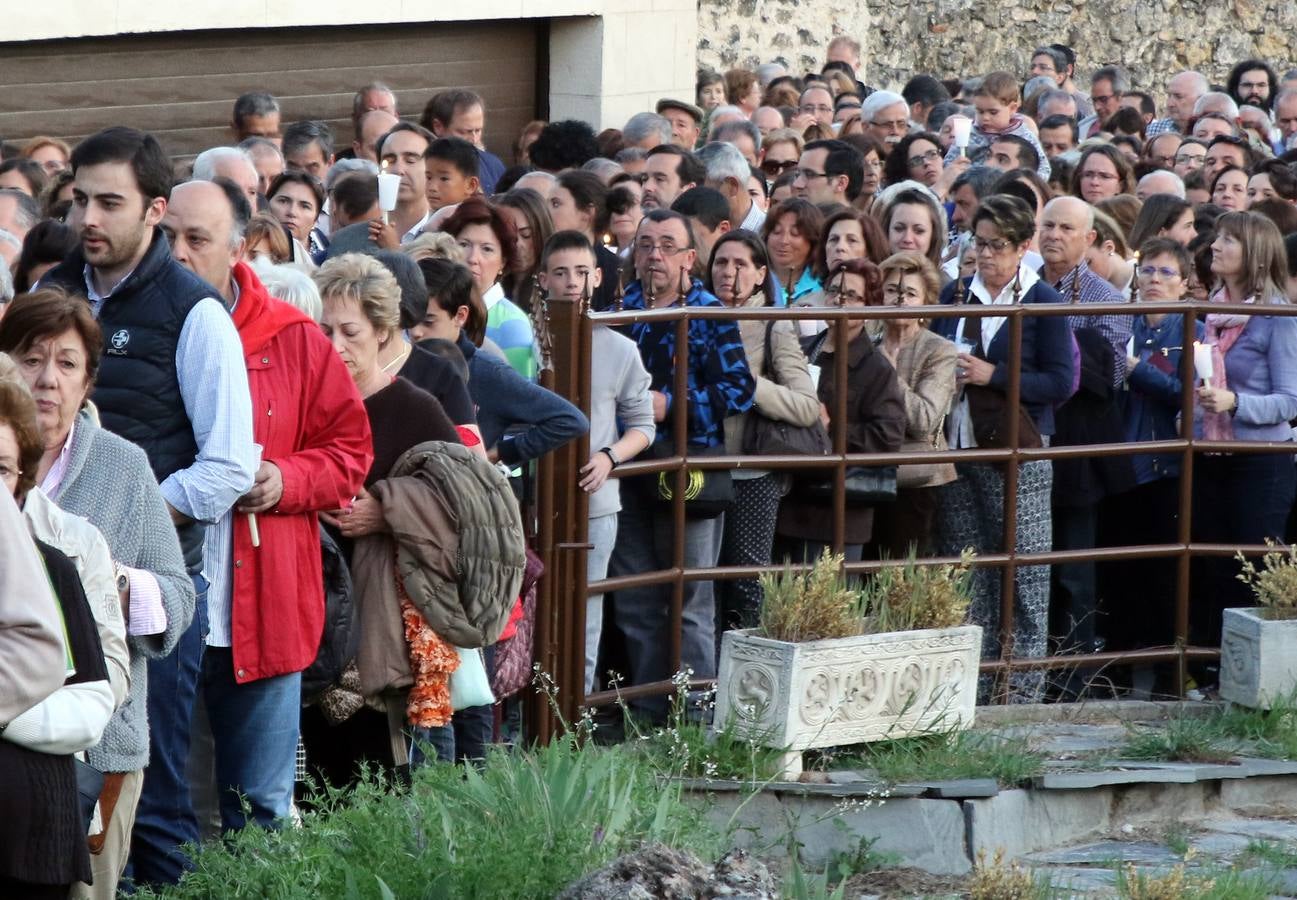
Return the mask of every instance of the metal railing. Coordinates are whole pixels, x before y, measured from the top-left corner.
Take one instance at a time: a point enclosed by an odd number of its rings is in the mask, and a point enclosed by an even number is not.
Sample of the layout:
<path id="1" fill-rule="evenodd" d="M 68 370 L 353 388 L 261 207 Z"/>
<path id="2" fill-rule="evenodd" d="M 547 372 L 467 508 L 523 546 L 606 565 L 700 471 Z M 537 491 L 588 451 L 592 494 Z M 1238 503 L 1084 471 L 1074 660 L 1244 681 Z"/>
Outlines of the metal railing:
<path id="1" fill-rule="evenodd" d="M 674 456 L 623 464 L 613 474 L 621 478 L 663 472 L 674 472 L 672 554 L 669 568 L 586 583 L 588 498 L 577 486 L 579 469 L 589 458 L 588 436 L 573 442 L 541 461 L 538 492 L 539 552 L 547 567 L 537 604 L 536 661 L 558 684 L 558 708 L 565 720 L 572 723 L 582 707 L 671 693 L 677 688 L 671 680 L 584 695 L 586 598 L 590 595 L 648 585 L 671 585 L 668 671 L 679 670 L 684 586 L 689 581 L 749 578 L 786 567 L 779 560 L 769 567 L 685 567 L 685 491 L 688 469 L 755 468 L 766 470 L 832 469 L 834 481 L 832 512 L 835 553 L 842 550 L 845 531 L 845 480 L 848 466 L 944 462 L 1005 463 L 1003 551 L 979 554 L 972 565 L 1001 568 L 1000 659 L 982 661 L 982 669 L 1005 678 L 1010 671 L 1176 661 L 1177 687 L 1182 694 L 1188 661 L 1216 658 L 1218 649 L 1189 645 L 1192 558 L 1209 556 L 1258 555 L 1266 546 L 1195 543 L 1192 539 L 1194 458 L 1197 453 L 1294 453 L 1293 443 L 1199 440 L 1188 427 L 1178 439 L 1020 449 L 1017 416 L 1008 416 L 1006 448 L 859 454 L 846 452 L 846 389 L 837 389 L 831 414 L 833 451 L 825 456 L 690 456 L 687 441 L 687 406 L 677 401 L 670 412 Z M 1184 300 L 1105 303 L 964 304 L 920 307 L 806 308 L 672 308 L 587 314 L 576 301 L 546 300 L 547 362 L 541 381 L 589 414 L 592 380 L 598 377 L 590 351 L 594 323 L 617 326 L 638 322 L 674 323 L 676 347 L 687 347 L 689 320 L 813 320 L 831 322 L 848 319 L 1004 317 L 1009 333 L 1007 408 L 1016 409 L 1021 397 L 1021 355 L 1024 316 L 1088 316 L 1183 313 L 1181 421 L 1193 423 L 1195 387 L 1193 352 L 1198 317 L 1207 312 L 1257 315 L 1257 306 Z M 1150 453 L 1179 453 L 1181 464 L 1178 503 L 1178 533 L 1174 543 L 1026 553 L 1016 552 L 1018 464 L 1030 461 L 1125 456 Z M 1120 561 L 1172 556 L 1177 560 L 1173 646 L 1024 658 L 1013 655 L 1015 577 L 1018 567 L 1059 563 Z M 847 383 L 846 329 L 833 330 L 833 375 L 839 388 Z M 533 698 L 531 712 L 539 739 L 545 740 L 557 725 L 545 698 Z M 687 352 L 674 373 L 673 397 L 687 398 Z M 868 573 L 886 564 L 875 560 L 845 564 L 849 573 Z M 1266 306 L 1266 315 L 1297 315 L 1297 306 Z M 921 561 L 937 564 L 958 561 L 948 557 L 924 557 Z"/>

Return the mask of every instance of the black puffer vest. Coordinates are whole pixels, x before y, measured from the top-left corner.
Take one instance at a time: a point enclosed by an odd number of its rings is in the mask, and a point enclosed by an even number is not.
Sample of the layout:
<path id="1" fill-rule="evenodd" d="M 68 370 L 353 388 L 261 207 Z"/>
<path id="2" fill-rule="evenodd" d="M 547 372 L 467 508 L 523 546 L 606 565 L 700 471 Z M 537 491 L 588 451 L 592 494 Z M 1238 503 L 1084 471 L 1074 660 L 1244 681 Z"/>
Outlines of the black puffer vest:
<path id="1" fill-rule="evenodd" d="M 181 331 L 189 312 L 200 299 L 220 296 L 216 290 L 172 259 L 167 241 L 160 229 L 155 229 L 149 249 L 137 267 L 112 293 L 98 311 L 104 338 L 103 354 L 93 396 L 104 427 L 144 449 L 158 482 L 193 464 L 198 450 L 179 384 L 175 358 Z M 57 285 L 77 295 L 86 296 L 85 258 L 79 248 L 41 280 L 42 286 Z M 201 570 L 204 526 L 199 522 L 176 528 L 190 576 Z"/>

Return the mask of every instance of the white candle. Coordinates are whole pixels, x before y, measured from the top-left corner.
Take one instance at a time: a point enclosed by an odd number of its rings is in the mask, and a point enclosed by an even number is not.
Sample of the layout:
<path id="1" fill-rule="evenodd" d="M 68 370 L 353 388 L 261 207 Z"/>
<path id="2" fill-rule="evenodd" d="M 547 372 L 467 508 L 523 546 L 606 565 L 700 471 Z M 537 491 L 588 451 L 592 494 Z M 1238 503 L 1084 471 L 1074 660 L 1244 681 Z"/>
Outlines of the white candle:
<path id="1" fill-rule="evenodd" d="M 1208 384 L 1213 376 L 1213 364 L 1212 355 L 1213 345 L 1195 341 L 1193 347 L 1195 373 L 1199 380 Z"/>
<path id="2" fill-rule="evenodd" d="M 954 145 L 962 151 L 969 145 L 972 125 L 972 120 L 965 116 L 959 115 L 954 115 L 950 117 L 951 121 L 951 132 Z"/>

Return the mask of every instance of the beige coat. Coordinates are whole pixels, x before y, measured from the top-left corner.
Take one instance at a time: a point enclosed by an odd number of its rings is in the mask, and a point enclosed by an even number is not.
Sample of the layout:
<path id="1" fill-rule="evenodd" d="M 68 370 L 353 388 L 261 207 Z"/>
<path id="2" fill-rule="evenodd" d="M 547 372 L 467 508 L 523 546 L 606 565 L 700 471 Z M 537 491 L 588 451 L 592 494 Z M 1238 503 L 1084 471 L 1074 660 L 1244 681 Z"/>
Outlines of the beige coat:
<path id="1" fill-rule="evenodd" d="M 765 373 L 765 335 L 768 321 L 744 320 L 738 323 L 749 368 L 755 379 L 754 400 L 752 410 L 772 419 L 804 427 L 812 426 L 819 416 L 819 401 L 795 327 L 795 322 L 775 321 L 771 335 L 772 359 L 769 373 Z M 741 454 L 750 412 L 725 418 L 726 450 L 728 454 Z M 757 293 L 745 303 L 745 307 L 763 306 L 764 297 Z"/>
<path id="2" fill-rule="evenodd" d="M 911 452 L 948 449 L 943 426 L 955 398 L 956 350 L 953 343 L 926 329 L 922 329 L 913 341 L 900 349 L 895 360 L 895 369 L 903 397 L 906 416 L 906 432 L 901 452 Z M 953 464 L 941 464 L 933 466 L 902 466 L 898 471 L 898 478 L 905 487 L 932 487 L 952 482 L 956 477 Z M 931 472 L 930 476 L 916 484 L 906 484 L 908 474 L 911 479 L 926 472 Z"/>
<path id="3" fill-rule="evenodd" d="M 55 691 L 65 680 L 67 659 L 60 613 L 39 555 L 13 499 L 7 492 L 0 491 L 0 723 L 6 723 Z"/>

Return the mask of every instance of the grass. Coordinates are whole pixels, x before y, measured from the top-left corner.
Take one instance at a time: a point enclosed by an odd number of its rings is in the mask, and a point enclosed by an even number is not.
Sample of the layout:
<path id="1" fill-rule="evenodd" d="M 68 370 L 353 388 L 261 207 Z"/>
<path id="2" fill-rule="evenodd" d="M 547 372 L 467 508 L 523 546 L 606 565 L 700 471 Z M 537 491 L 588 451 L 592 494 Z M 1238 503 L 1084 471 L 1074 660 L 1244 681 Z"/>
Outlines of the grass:
<path id="1" fill-rule="evenodd" d="M 891 784 L 976 778 L 993 778 L 1004 787 L 1018 785 L 1041 773 L 1044 766 L 1045 756 L 1026 747 L 1021 740 L 990 732 L 962 731 L 875 742 L 845 755 L 832 756 L 834 768 L 866 768 L 874 770 L 882 780 Z"/>
<path id="2" fill-rule="evenodd" d="M 1183 858 L 1188 854 L 1190 849 L 1189 840 L 1192 830 L 1182 822 L 1176 821 L 1169 824 L 1166 828 L 1163 835 L 1163 842 L 1175 854 Z"/>
<path id="3" fill-rule="evenodd" d="M 1122 756 L 1133 759 L 1179 760 L 1193 762 L 1226 762 L 1239 755 L 1281 759 L 1297 759 L 1297 691 L 1276 699 L 1269 711 L 1230 705 L 1205 715 L 1172 717 L 1165 722 L 1131 728 L 1129 737 L 1122 748 Z"/>
<path id="4" fill-rule="evenodd" d="M 1142 871 L 1132 863 L 1116 868 L 1116 894 L 1123 900 L 1267 900 L 1277 889 L 1277 879 L 1272 873 L 1241 870 L 1237 868 L 1215 867 L 1189 868 L 1184 864 L 1179 864 L 1166 871 L 1156 872 Z"/>
<path id="5" fill-rule="evenodd" d="M 1035 872 L 1022 866 L 1015 861 L 1006 865 L 1002 850 L 998 850 L 989 863 L 984 850 L 979 853 L 969 886 L 970 900 L 1050 900 L 1058 895 L 1059 891 L 1047 874 Z"/>
<path id="6" fill-rule="evenodd" d="M 1218 717 L 1214 716 L 1177 716 L 1150 726 L 1131 726 L 1128 738 L 1122 746 L 1121 755 L 1127 759 L 1199 762 L 1228 762 L 1235 754 L 1236 746 L 1222 729 Z"/>
<path id="7" fill-rule="evenodd" d="M 493 752 L 482 770 L 433 764 L 416 770 L 410 789 L 400 791 L 372 776 L 351 792 L 332 791 L 317 810 L 304 813 L 301 826 L 270 832 L 252 827 L 194 854 L 196 869 L 162 895 L 171 898 L 264 898 L 270 900 L 422 898 L 549 898 L 580 877 L 649 841 L 695 851 L 702 859 L 717 859 L 724 841 L 705 821 L 702 812 L 683 802 L 678 785 L 663 782 L 649 765 L 633 755 L 564 739 L 533 750 Z"/>
<path id="8" fill-rule="evenodd" d="M 1290 869 L 1297 868 L 1297 849 L 1277 842 L 1262 840 L 1254 840 L 1247 845 L 1240 859 L 1279 869 Z"/>

